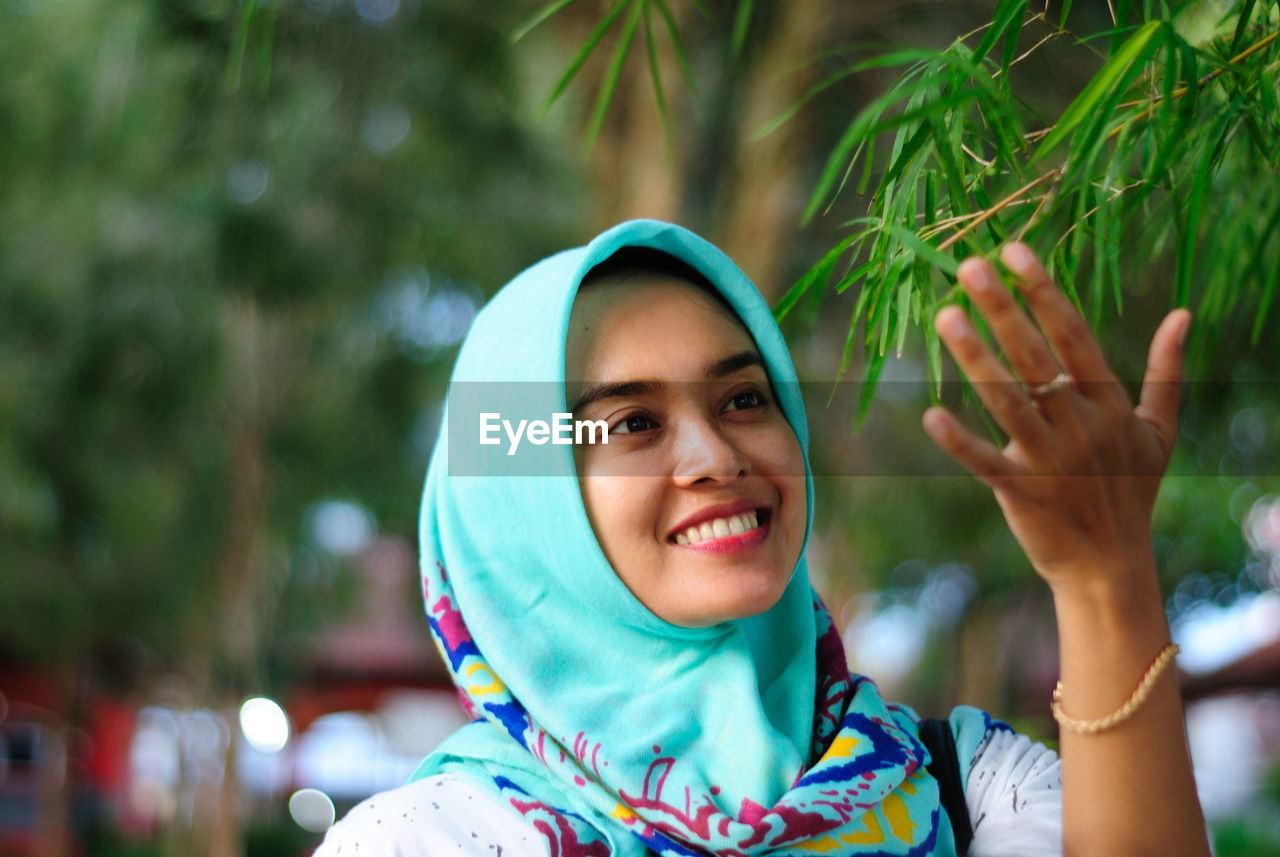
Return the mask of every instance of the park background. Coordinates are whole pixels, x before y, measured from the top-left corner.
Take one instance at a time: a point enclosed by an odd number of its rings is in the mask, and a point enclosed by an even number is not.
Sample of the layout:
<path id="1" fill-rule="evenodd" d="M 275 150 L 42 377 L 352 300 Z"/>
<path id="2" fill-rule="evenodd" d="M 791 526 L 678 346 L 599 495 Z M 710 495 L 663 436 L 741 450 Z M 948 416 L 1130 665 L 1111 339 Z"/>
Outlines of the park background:
<path id="1" fill-rule="evenodd" d="M 776 305 L 873 202 L 867 187 L 849 187 L 813 218 L 804 213 L 849 120 L 901 78 L 903 65 L 849 63 L 901 47 L 941 49 L 967 33 L 972 47 L 1008 2 L 582 0 L 561 4 L 448 0 L 11 0 L 0 17 L 0 854 L 31 855 L 265 855 L 310 853 L 326 823 L 372 791 L 394 786 L 461 718 L 421 615 L 414 544 L 418 497 L 457 345 L 479 305 L 523 267 L 627 217 L 654 217 L 684 224 L 723 247 Z M 1052 607 L 983 485 L 929 461 L 918 418 L 929 402 L 928 344 L 912 340 L 878 365 L 870 388 L 866 353 L 854 353 L 844 377 L 869 396 L 863 420 L 814 397 L 815 468 L 823 473 L 810 568 L 844 633 L 852 667 L 876 677 L 888 694 L 935 715 L 962 701 L 995 711 L 1042 741 L 1056 738 L 1047 703 L 1056 675 Z M 1157 506 L 1155 545 L 1186 682 L 1196 772 L 1220 857 L 1280 854 L 1280 466 L 1279 339 L 1265 301 L 1240 292 L 1197 330 L 1179 449 Z M 1063 113 L 1107 58 L 1083 51 L 1158 15 L 1208 38 L 1247 3 L 1127 4 L 1022 5 L 1003 72 L 1046 116 Z M 1094 326 L 1124 379 L 1138 380 L 1155 323 L 1174 304 L 1175 252 L 1144 252 L 1124 270 L 1124 311 L 1099 313 Z M 839 293 L 820 282 L 783 322 L 802 377 L 822 388 L 838 380 L 861 282 Z M 1240 188 L 1280 200 L 1276 164 L 1198 198 L 1206 248 L 1232 221 L 1212 206 Z M 1275 275 L 1280 237 L 1260 229 L 1242 251 Z M 1256 35 L 1276 29 L 1273 4 L 1259 3 Z M 770 133 L 761 133 L 824 80 L 829 83 Z M 1176 197 L 1152 217 L 1186 223 Z M 1276 116 L 1258 116 L 1260 134 L 1273 132 Z"/>

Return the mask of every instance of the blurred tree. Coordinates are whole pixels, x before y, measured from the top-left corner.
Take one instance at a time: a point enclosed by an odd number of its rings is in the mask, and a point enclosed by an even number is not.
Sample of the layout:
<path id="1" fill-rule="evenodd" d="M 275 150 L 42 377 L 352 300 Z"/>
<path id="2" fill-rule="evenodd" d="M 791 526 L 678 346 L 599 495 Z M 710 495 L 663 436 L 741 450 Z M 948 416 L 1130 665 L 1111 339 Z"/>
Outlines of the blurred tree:
<path id="1" fill-rule="evenodd" d="M 529 260 L 570 243 L 578 224 L 577 185 L 549 130 L 530 131 L 505 35 L 510 22 L 478 16 L 464 4 L 263 4 L 270 30 L 241 31 L 227 23 L 233 3 L 210 0 L 76 2 L 11 7 L 0 35 L 0 260 L 0 647 L 59 676 L 71 724 L 80 720 L 93 660 L 105 650 L 132 653 L 146 680 L 175 669 L 183 676 L 181 704 L 216 707 L 231 715 L 246 692 L 264 690 L 273 641 L 289 631 L 276 623 L 282 598 L 322 597 L 289 577 L 308 506 L 335 495 L 366 507 L 385 527 L 408 534 L 451 353 L 478 302 Z M 237 853 L 236 795 L 194 795 L 195 816 L 170 839 L 175 854 Z"/>

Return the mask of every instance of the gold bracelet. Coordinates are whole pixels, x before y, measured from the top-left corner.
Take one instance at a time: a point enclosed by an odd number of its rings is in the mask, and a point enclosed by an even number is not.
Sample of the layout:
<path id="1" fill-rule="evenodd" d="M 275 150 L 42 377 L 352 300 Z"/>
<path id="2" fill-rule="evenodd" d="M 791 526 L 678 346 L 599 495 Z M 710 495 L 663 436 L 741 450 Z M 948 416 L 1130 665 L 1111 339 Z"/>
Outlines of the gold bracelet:
<path id="1" fill-rule="evenodd" d="M 1175 643 L 1169 643 L 1157 656 L 1139 682 L 1131 696 L 1114 712 L 1098 719 L 1084 720 L 1073 718 L 1064 713 L 1061 706 L 1063 686 L 1059 680 L 1052 695 L 1051 708 L 1054 718 L 1064 727 L 1080 734 L 1093 735 L 1109 729 L 1129 718 L 1142 704 L 1149 695 L 1160 674 L 1174 659 L 1180 648 Z"/>

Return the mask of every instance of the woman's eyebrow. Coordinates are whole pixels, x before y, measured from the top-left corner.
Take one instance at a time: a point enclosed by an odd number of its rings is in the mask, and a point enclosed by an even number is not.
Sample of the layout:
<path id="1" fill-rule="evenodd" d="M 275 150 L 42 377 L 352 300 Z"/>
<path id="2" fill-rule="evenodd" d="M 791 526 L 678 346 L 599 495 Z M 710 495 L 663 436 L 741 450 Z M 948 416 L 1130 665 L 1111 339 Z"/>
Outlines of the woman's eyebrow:
<path id="1" fill-rule="evenodd" d="M 744 351 L 720 360 L 712 364 L 705 373 L 708 379 L 719 379 L 749 366 L 762 365 L 761 355 L 754 350 L 744 350 Z"/>
<path id="2" fill-rule="evenodd" d="M 571 407 L 570 411 L 575 414 L 592 404 L 605 399 L 634 397 L 650 395 L 667 386 L 666 382 L 647 380 L 634 380 L 619 382 L 606 382 L 588 386 Z M 705 371 L 704 377 L 711 380 L 718 379 L 748 367 L 763 364 L 758 351 L 746 350 L 712 363 Z"/>
<path id="3" fill-rule="evenodd" d="M 588 406 L 604 399 L 632 397 L 649 395 L 655 392 L 665 384 L 655 381 L 642 381 L 638 380 L 612 383 L 602 383 L 589 386 L 570 408 L 571 413 L 576 414 Z"/>

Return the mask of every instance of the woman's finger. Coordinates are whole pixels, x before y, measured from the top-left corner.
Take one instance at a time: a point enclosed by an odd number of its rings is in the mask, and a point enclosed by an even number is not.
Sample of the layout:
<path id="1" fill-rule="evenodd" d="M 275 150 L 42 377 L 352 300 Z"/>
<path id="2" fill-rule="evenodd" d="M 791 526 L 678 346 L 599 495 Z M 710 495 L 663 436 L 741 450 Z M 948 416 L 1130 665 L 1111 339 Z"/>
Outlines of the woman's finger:
<path id="1" fill-rule="evenodd" d="M 972 384 L 986 408 L 1009 436 L 1019 440 L 1031 453 L 1041 453 L 1047 448 L 1049 427 L 1021 387 L 980 338 L 961 308 L 947 305 L 935 315 L 935 326 L 951 354 Z"/>
<path id="2" fill-rule="evenodd" d="M 1003 247 L 1001 254 L 1003 261 L 1017 277 L 1020 286 L 1040 326 L 1045 333 L 1058 359 L 1077 383 L 1077 389 L 1095 398 L 1114 398 L 1118 394 L 1123 397 L 1126 410 L 1130 405 L 1127 395 L 1109 368 L 1101 349 L 1086 323 L 1066 296 L 1051 280 L 1042 264 L 1025 244 L 1014 242 Z"/>
<path id="3" fill-rule="evenodd" d="M 1017 479 L 1023 475 L 1019 467 L 1007 458 L 996 446 L 974 435 L 944 408 L 935 406 L 926 410 L 922 419 L 924 429 L 940 448 L 991 488 L 1014 494 Z"/>
<path id="4" fill-rule="evenodd" d="M 992 265 L 983 258 L 975 256 L 967 259 L 959 266 L 957 277 L 973 301 L 981 310 L 988 322 L 1002 350 L 1017 374 L 1024 382 L 1034 385 L 1047 383 L 1059 373 L 1059 367 L 1042 335 L 1018 305 L 1001 281 Z"/>
<path id="5" fill-rule="evenodd" d="M 1153 427 L 1166 457 L 1170 454 L 1177 436 L 1179 402 L 1184 360 L 1184 345 L 1191 321 L 1191 313 L 1185 309 L 1176 309 L 1166 316 L 1152 339 L 1138 406 L 1134 410 L 1135 415 Z"/>

